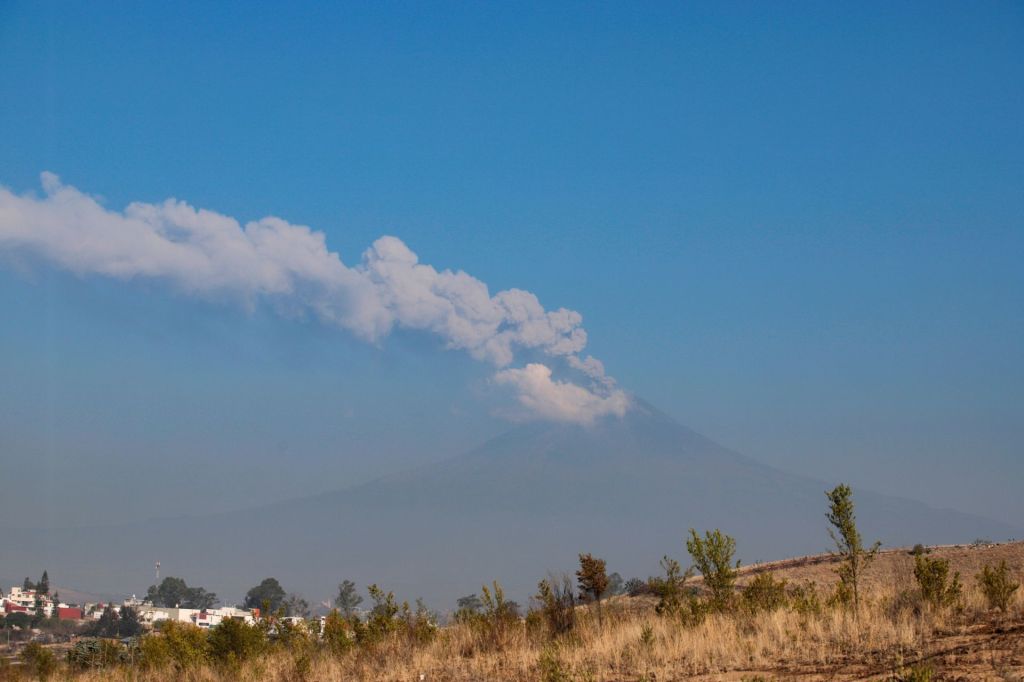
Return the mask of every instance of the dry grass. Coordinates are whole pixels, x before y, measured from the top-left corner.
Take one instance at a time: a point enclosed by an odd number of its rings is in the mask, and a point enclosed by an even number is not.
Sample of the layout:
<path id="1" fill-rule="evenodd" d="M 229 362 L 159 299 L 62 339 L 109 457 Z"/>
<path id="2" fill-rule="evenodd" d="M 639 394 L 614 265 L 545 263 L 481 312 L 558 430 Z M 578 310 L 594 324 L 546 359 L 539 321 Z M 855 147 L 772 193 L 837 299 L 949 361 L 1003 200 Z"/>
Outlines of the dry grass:
<path id="1" fill-rule="evenodd" d="M 463 625 L 442 628 L 432 642 L 414 647 L 405 637 L 396 637 L 369 650 L 355 650 L 337 657 L 310 650 L 305 653 L 277 651 L 230 671 L 210 667 L 184 672 L 148 672 L 125 668 L 107 669 L 77 676 L 78 681 L 113 680 L 163 682 L 169 680 L 336 680 L 406 682 L 423 679 L 456 681 L 503 680 L 522 682 L 652 680 L 833 679 L 897 679 L 915 663 L 933 670 L 935 679 L 1024 680 L 1024 599 L 1018 590 L 1009 613 L 990 613 L 972 578 L 981 564 L 1010 556 L 1016 579 L 1023 577 L 1020 544 L 1008 551 L 1005 545 L 983 549 L 944 548 L 935 554 L 949 557 L 963 574 L 967 587 L 961 607 L 939 611 L 892 607 L 897 595 L 912 584 L 912 569 L 898 552 L 888 553 L 873 567 L 869 595 L 858 616 L 837 608 L 804 615 L 788 609 L 760 615 L 713 615 L 699 625 L 689 627 L 654 614 L 650 598 L 615 598 L 608 605 L 603 629 L 585 608 L 573 633 L 553 642 L 540 631 L 529 631 L 524 624 L 511 627 L 497 647 L 477 629 Z M 792 583 L 813 579 L 823 587 L 836 581 L 828 566 L 817 561 L 777 570 Z"/>

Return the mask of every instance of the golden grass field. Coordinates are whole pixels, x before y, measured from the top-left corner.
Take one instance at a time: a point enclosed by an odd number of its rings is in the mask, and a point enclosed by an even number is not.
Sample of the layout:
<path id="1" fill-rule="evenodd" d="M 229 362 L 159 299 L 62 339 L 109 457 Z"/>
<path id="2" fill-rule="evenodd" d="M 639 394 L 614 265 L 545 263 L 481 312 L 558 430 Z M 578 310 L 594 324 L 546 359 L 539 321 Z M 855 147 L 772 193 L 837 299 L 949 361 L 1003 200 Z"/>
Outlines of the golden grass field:
<path id="1" fill-rule="evenodd" d="M 413 682 L 419 680 L 547 682 L 709 680 L 1024 680 L 1024 598 L 1018 589 L 1007 613 L 989 610 L 973 579 L 982 566 L 1006 559 L 1018 583 L 1024 575 L 1024 542 L 995 545 L 934 548 L 930 556 L 947 558 L 962 577 L 965 590 L 960 606 L 946 609 L 893 609 L 893 601 L 901 591 L 914 589 L 913 558 L 906 549 L 882 551 L 866 573 L 867 596 L 859 615 L 840 608 L 825 608 L 819 613 L 800 613 L 787 608 L 757 615 L 711 615 L 700 625 L 688 626 L 654 613 L 654 597 L 617 597 L 606 602 L 603 627 L 599 627 L 591 607 L 582 607 L 576 630 L 553 642 L 517 623 L 496 641 L 482 639 L 479 631 L 464 625 L 443 626 L 430 643 L 413 645 L 406 636 L 394 637 L 369 649 L 357 649 L 337 657 L 311 647 L 295 651 L 276 650 L 230 669 L 206 666 L 185 670 L 145 670 L 123 667 L 76 674 L 77 681 L 128 680 L 159 682 L 174 680 L 332 680 Z M 823 555 L 743 568 L 739 584 L 768 569 L 793 585 L 815 582 L 823 593 L 836 582 L 834 559 Z"/>

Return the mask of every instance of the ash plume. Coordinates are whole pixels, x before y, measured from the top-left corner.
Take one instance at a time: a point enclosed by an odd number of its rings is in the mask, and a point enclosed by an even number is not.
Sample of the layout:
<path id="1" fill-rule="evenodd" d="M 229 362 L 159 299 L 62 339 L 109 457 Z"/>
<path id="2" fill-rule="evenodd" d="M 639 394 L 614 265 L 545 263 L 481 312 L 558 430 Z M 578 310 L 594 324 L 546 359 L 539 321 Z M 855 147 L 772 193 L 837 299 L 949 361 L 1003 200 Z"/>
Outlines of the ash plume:
<path id="1" fill-rule="evenodd" d="M 79 276 L 102 276 L 124 280 L 145 279 L 160 281 L 189 296 L 231 302 L 250 308 L 263 303 L 285 316 L 308 315 L 374 344 L 397 328 L 430 332 L 440 338 L 447 348 L 461 350 L 495 367 L 494 383 L 512 389 L 525 416 L 587 424 L 605 415 L 624 415 L 630 399 L 605 372 L 601 362 L 583 352 L 588 339 L 579 313 L 565 308 L 546 310 L 532 292 L 511 288 L 491 295 L 486 283 L 462 271 L 440 270 L 419 262 L 416 254 L 395 236 L 380 236 L 351 267 L 327 247 L 325 233 L 272 216 L 242 224 L 235 218 L 172 199 L 157 203 L 133 202 L 121 211 L 107 209 L 95 198 L 61 182 L 54 173 L 41 174 L 44 195 L 18 194 L 0 186 L 0 254 L 33 256 Z M 550 360 L 515 366 L 524 351 Z M 577 379 L 553 379 L 556 368 Z"/>

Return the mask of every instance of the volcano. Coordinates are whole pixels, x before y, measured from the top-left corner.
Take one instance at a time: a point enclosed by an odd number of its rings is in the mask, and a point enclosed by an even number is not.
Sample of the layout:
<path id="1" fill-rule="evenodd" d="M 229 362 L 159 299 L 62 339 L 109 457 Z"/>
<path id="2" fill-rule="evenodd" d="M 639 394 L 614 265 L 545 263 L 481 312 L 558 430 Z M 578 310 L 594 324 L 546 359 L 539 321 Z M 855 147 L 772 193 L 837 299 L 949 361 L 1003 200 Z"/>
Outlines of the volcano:
<path id="1" fill-rule="evenodd" d="M 655 573 L 659 559 L 667 554 L 685 561 L 684 536 L 689 529 L 719 529 L 737 538 L 737 557 L 746 563 L 824 551 L 828 546 L 824 492 L 838 482 L 809 479 L 768 467 L 699 435 L 643 401 L 638 400 L 623 418 L 609 418 L 591 426 L 538 423 L 521 425 L 464 454 L 442 462 L 340 491 L 213 516 L 167 518 L 104 528 L 37 531 L 2 529 L 0 573 L 19 576 L 27 566 L 60 567 L 62 582 L 102 591 L 145 591 L 154 559 L 161 559 L 165 571 L 234 599 L 269 575 L 316 601 L 329 597 L 342 579 L 378 583 L 404 597 L 424 596 L 432 606 L 443 608 L 495 578 L 514 596 L 523 600 L 547 572 L 571 570 L 580 551 L 606 558 L 609 569 L 627 578 Z M 855 494 L 860 527 L 867 543 L 878 539 L 888 546 L 968 542 L 979 537 L 999 539 L 1024 536 L 1021 530 L 996 521 L 858 489 Z"/>

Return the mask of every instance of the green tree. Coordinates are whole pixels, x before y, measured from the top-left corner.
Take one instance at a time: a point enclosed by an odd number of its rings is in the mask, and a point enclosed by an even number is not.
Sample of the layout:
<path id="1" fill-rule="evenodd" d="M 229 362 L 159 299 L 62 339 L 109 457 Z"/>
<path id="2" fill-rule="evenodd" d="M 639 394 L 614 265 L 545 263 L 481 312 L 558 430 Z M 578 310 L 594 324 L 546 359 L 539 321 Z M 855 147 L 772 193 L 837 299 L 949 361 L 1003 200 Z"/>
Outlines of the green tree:
<path id="1" fill-rule="evenodd" d="M 589 553 L 580 553 L 579 557 L 580 567 L 576 572 L 577 582 L 581 600 L 592 600 L 596 603 L 599 627 L 603 626 L 601 606 L 601 599 L 607 591 L 609 583 L 606 571 L 606 564 L 605 560 L 594 557 Z"/>
<path id="2" fill-rule="evenodd" d="M 283 604 L 287 595 L 277 579 L 271 577 L 265 579 L 258 585 L 249 589 L 245 596 L 243 606 L 249 609 L 265 609 L 268 614 L 276 612 Z"/>
<path id="3" fill-rule="evenodd" d="M 209 609 L 217 603 L 217 597 L 215 593 L 209 592 L 200 587 L 189 587 L 183 579 L 168 576 L 158 585 L 152 585 L 147 589 L 146 599 L 155 605 L 171 608 L 177 607 L 199 609 Z"/>
<path id="4" fill-rule="evenodd" d="M 35 589 L 35 585 L 27 576 L 23 582 L 22 589 L 26 591 L 30 591 Z"/>
<path id="5" fill-rule="evenodd" d="M 36 585 L 36 589 L 39 594 L 45 595 L 49 595 L 49 582 L 48 573 L 45 569 L 39 581 Z"/>
<path id="6" fill-rule="evenodd" d="M 123 606 L 120 610 L 118 628 L 118 635 L 121 637 L 135 637 L 139 635 L 143 632 L 143 627 L 136 609 L 130 606 Z"/>
<path id="7" fill-rule="evenodd" d="M 117 637 L 120 617 L 111 605 L 108 604 L 104 609 L 100 617 L 88 630 L 89 634 L 100 637 Z"/>
<path id="8" fill-rule="evenodd" d="M 471 594 L 457 599 L 457 609 L 456 614 L 464 614 L 466 615 L 479 613 L 483 607 L 483 604 L 479 596 L 475 593 Z"/>
<path id="9" fill-rule="evenodd" d="M 859 612 L 860 598 L 859 586 L 862 574 L 874 559 L 880 546 L 880 542 L 876 542 L 868 549 L 864 549 L 861 535 L 857 527 L 851 487 L 841 484 L 826 493 L 829 504 L 827 519 L 831 526 L 829 533 L 837 548 L 837 554 L 842 560 L 841 567 L 837 570 L 840 580 L 841 594 L 849 594 L 855 610 Z"/>
<path id="10" fill-rule="evenodd" d="M 723 611 L 732 607 L 734 595 L 734 588 L 740 561 L 732 562 L 735 551 L 735 541 L 732 537 L 722 534 L 719 530 L 707 531 L 703 539 L 691 527 L 690 538 L 686 541 L 686 546 L 696 568 L 703 576 L 704 584 L 709 593 L 709 606 L 716 611 Z"/>
<path id="11" fill-rule="evenodd" d="M 344 580 L 339 586 L 338 595 L 335 600 L 335 604 L 344 618 L 350 620 L 356 615 L 356 611 L 359 605 L 363 602 L 363 598 L 358 594 L 355 583 L 349 580 Z"/>

